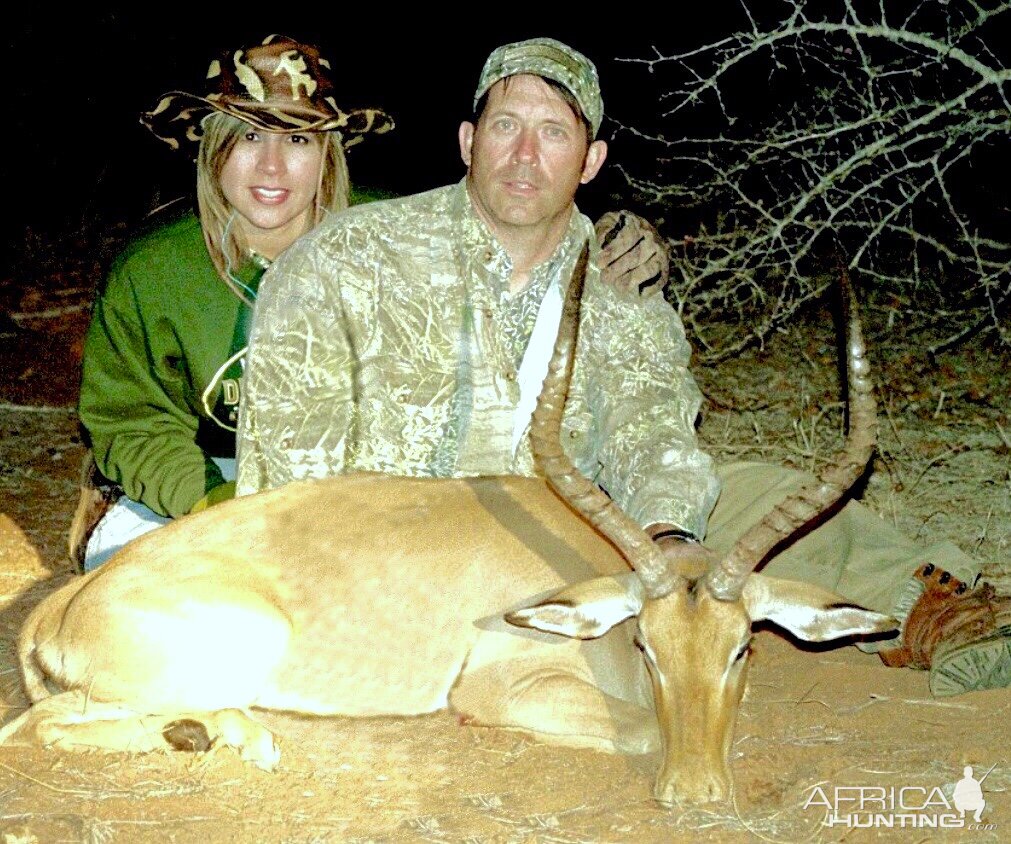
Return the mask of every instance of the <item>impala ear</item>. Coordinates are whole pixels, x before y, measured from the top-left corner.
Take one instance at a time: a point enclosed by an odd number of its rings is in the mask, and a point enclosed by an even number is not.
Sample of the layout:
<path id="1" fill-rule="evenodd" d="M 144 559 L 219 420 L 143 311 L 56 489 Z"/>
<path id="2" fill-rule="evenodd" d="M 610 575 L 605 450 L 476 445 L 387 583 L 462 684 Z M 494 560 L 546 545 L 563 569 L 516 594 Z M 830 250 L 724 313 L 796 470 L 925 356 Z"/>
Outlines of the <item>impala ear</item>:
<path id="1" fill-rule="evenodd" d="M 802 640 L 814 642 L 828 641 L 849 636 L 887 633 L 897 631 L 901 624 L 890 616 L 865 609 L 830 591 L 809 584 L 754 574 L 748 578 L 742 597 L 752 621 L 768 620 L 785 629 Z"/>
<path id="2" fill-rule="evenodd" d="M 602 636 L 616 625 L 639 614 L 645 597 L 645 591 L 638 575 L 631 573 L 597 578 L 566 587 L 530 606 L 511 611 L 503 617 L 511 624 L 579 639 L 592 639 Z"/>

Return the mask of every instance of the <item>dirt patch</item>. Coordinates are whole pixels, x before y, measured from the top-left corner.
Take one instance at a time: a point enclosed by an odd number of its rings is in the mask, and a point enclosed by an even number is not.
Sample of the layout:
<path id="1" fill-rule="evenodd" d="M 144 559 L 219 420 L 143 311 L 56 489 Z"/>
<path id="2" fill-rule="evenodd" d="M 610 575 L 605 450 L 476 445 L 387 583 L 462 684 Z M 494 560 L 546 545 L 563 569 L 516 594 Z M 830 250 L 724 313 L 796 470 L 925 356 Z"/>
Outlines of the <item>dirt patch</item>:
<path id="1" fill-rule="evenodd" d="M 196 758 L 185 754 L 72 754 L 52 750 L 0 749 L 0 831 L 4 842 L 88 841 L 471 842 L 861 841 L 879 833 L 819 826 L 825 811 L 810 800 L 837 787 L 940 788 L 948 795 L 967 763 L 980 775 L 996 763 L 984 786 L 988 830 L 892 830 L 893 840 L 1006 840 L 1011 826 L 1011 764 L 1005 739 L 1011 693 L 1001 690 L 936 701 L 930 698 L 924 673 L 886 668 L 852 648 L 803 652 L 773 633 L 761 632 L 731 754 L 737 794 L 734 806 L 661 808 L 649 797 L 656 757 L 632 758 L 549 747 L 514 733 L 459 726 L 448 713 L 410 719 L 310 720 L 264 714 L 263 721 L 279 735 L 284 754 L 278 771 L 270 775 L 243 764 L 227 749 Z M 990 576 L 1007 587 L 1011 518 L 1011 456 L 1007 354 L 972 346 L 932 366 L 883 332 L 873 337 L 884 411 L 880 454 L 863 496 L 880 514 L 925 540 L 947 537 L 982 559 Z M 29 355 L 0 382 L 0 570 L 5 604 L 0 612 L 0 703 L 9 717 L 25 706 L 15 669 L 13 641 L 28 608 L 71 574 L 64 558 L 65 534 L 75 500 L 80 446 L 71 400 L 78 380 L 74 362 L 86 311 L 55 331 L 21 320 L 18 329 L 46 338 L 53 353 L 28 376 Z M 701 434 L 718 459 L 756 458 L 817 470 L 841 439 L 842 422 L 830 321 L 815 313 L 808 324 L 731 363 L 697 373 L 710 402 Z"/>

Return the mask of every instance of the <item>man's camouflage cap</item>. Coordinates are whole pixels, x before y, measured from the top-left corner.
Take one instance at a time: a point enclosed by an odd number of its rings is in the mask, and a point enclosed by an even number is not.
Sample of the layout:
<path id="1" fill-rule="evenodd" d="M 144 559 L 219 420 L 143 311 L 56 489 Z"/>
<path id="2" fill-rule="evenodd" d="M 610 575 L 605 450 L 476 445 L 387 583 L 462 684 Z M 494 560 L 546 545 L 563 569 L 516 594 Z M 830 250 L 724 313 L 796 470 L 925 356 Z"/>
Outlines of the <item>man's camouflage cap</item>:
<path id="1" fill-rule="evenodd" d="M 287 133 L 339 131 L 345 148 L 360 141 L 367 132 L 385 133 L 394 127 L 392 119 L 381 110 L 369 108 L 343 111 L 334 99 L 329 63 L 321 57 L 317 48 L 283 36 L 270 35 L 260 45 L 223 52 L 211 62 L 206 78 L 206 89 L 201 95 L 176 90 L 163 94 L 154 110 L 141 114 L 141 123 L 174 149 L 198 143 L 202 134 L 201 119 L 216 111 L 236 117 L 262 129 Z"/>
<path id="2" fill-rule="evenodd" d="M 593 63 L 578 51 L 556 40 L 548 38 L 535 38 L 502 46 L 493 51 L 485 63 L 474 98 L 474 107 L 495 83 L 507 77 L 522 74 L 537 75 L 557 82 L 563 86 L 574 96 L 595 136 L 600 128 L 604 112 L 597 71 Z"/>

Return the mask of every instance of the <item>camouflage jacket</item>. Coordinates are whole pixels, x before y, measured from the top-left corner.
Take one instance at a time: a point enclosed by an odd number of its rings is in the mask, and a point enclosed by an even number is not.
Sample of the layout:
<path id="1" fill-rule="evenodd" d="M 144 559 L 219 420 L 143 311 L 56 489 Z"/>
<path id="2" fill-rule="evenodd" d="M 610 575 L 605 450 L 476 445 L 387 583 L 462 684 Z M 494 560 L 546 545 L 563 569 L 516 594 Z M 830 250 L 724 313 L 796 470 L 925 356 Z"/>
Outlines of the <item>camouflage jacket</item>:
<path id="1" fill-rule="evenodd" d="M 552 280 L 567 281 L 584 241 L 595 243 L 591 222 L 576 211 L 554 256 L 534 269 L 527 289 L 509 295 L 510 259 L 472 209 L 464 182 L 417 195 L 359 207 L 327 221 L 284 252 L 263 279 L 251 330 L 238 432 L 238 495 L 275 487 L 295 479 L 361 471 L 435 477 L 535 473 L 527 437 L 512 449 L 512 426 L 519 398 L 517 373 L 540 301 Z M 690 350 L 678 317 L 660 295 L 636 300 L 603 285 L 592 262 L 584 295 L 575 370 L 563 420 L 563 441 L 576 466 L 600 485 L 641 525 L 667 521 L 701 536 L 719 488 L 711 461 L 698 447 L 693 426 L 702 398 L 687 368 Z"/>

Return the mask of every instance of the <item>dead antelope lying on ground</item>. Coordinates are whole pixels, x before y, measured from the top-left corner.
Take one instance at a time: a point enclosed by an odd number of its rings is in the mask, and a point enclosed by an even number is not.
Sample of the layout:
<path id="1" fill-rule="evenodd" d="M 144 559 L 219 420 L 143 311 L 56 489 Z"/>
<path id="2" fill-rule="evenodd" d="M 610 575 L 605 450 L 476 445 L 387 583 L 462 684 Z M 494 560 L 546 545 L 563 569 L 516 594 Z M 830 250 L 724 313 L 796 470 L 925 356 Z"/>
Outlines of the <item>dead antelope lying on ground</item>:
<path id="1" fill-rule="evenodd" d="M 560 335 L 530 433 L 545 478 L 499 477 L 435 480 L 360 474 L 299 483 L 226 503 L 142 537 L 94 572 L 59 589 L 31 612 L 18 641 L 21 670 L 33 707 L 0 733 L 0 740 L 25 740 L 58 746 L 140 751 L 166 747 L 196 722 L 197 744 L 227 743 L 261 767 L 272 768 L 280 757 L 272 735 L 247 714 L 253 707 L 309 714 L 363 716 L 428 713 L 449 706 L 470 724 L 527 730 L 550 742 L 640 753 L 663 749 L 654 794 L 661 802 L 723 800 L 732 790 L 727 756 L 745 681 L 752 622 L 768 618 L 803 639 L 818 641 L 895 629 L 895 622 L 816 587 L 751 574 L 777 543 L 838 499 L 862 470 L 873 446 L 874 412 L 858 324 L 853 323 L 849 348 L 853 424 L 846 450 L 818 484 L 791 498 L 745 535 L 719 566 L 701 576 L 670 570 L 656 544 L 563 456 L 559 437 L 561 413 L 573 355 L 585 253 L 567 297 Z"/>

